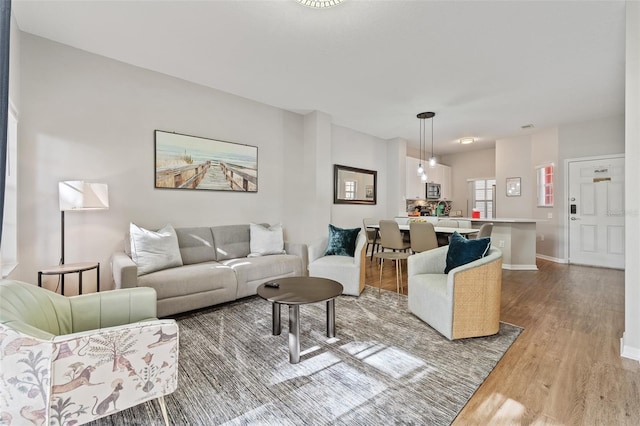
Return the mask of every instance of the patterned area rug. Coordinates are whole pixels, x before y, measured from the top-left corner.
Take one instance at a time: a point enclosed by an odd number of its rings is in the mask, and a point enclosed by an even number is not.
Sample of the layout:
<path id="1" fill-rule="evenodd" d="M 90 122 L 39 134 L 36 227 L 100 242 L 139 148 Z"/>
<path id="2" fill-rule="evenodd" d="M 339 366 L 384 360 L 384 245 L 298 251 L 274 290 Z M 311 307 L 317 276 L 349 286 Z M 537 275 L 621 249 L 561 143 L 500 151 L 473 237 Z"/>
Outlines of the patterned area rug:
<path id="1" fill-rule="evenodd" d="M 336 339 L 326 338 L 326 303 L 306 305 L 300 307 L 301 361 L 295 365 L 288 363 L 288 309 L 282 308 L 283 333 L 277 337 L 271 334 L 271 303 L 254 297 L 178 317 L 180 330 L 179 381 L 178 391 L 166 397 L 170 423 L 178 425 L 326 425 L 450 424 L 521 332 L 522 328 L 502 323 L 498 334 L 490 337 L 449 341 L 407 311 L 407 297 L 368 287 L 360 297 L 341 296 L 336 301 Z M 96 421 L 95 425 L 163 425 L 157 401 L 152 401 Z"/>

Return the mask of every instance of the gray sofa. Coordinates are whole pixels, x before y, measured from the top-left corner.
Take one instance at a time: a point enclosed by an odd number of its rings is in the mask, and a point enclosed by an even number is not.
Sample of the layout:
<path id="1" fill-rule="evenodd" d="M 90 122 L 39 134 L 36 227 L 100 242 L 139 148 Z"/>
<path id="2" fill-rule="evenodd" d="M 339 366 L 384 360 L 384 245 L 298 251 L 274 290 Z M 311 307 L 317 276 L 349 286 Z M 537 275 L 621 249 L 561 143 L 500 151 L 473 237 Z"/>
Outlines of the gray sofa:
<path id="1" fill-rule="evenodd" d="M 255 257 L 247 257 L 250 252 L 250 224 L 220 226 L 180 228 L 175 229 L 177 235 L 183 266 L 166 269 L 138 276 L 137 267 L 131 256 L 128 238 L 125 238 L 125 251 L 114 253 L 111 261 L 112 271 L 116 288 L 151 287 L 157 291 L 157 315 L 161 317 L 214 305 L 256 294 L 256 289 L 261 283 L 276 278 L 306 275 L 308 259 L 306 245 L 285 243 L 286 254 Z"/>

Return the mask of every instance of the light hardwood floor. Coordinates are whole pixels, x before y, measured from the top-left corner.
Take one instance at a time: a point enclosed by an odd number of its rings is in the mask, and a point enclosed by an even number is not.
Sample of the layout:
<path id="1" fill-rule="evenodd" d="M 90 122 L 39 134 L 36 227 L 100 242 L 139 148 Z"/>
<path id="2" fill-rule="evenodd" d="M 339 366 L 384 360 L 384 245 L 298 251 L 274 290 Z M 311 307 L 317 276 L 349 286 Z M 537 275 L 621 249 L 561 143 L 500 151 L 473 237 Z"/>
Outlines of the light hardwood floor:
<path id="1" fill-rule="evenodd" d="M 524 331 L 457 417 L 453 425 L 485 425 L 489 424 L 530 425 L 640 425 L 640 363 L 620 357 L 620 340 L 624 327 L 624 271 L 563 264 L 537 260 L 539 271 L 503 271 L 501 321 L 521 326 Z M 389 262 L 385 265 L 382 288 L 395 291 L 396 287 L 394 267 Z M 367 257 L 366 284 L 378 287 L 378 268 Z M 404 281 L 406 294 L 406 265 L 404 266 Z"/>

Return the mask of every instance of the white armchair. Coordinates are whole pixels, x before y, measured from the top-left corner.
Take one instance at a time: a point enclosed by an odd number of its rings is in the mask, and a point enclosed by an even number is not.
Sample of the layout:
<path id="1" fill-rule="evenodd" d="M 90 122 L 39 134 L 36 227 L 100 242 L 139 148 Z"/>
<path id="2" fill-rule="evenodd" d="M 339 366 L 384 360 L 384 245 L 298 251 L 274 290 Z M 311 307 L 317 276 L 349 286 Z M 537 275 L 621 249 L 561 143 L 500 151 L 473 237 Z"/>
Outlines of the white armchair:
<path id="1" fill-rule="evenodd" d="M 449 246 L 445 246 L 410 256 L 408 260 L 408 307 L 411 312 L 450 340 L 462 338 L 495 335 L 499 330 L 502 272 L 502 253 L 499 249 L 491 248 L 487 256 L 450 270 L 449 274 L 444 274 Z"/>
<path id="2" fill-rule="evenodd" d="M 359 296 L 364 288 L 365 278 L 365 272 L 364 265 L 366 238 L 365 234 L 361 231 L 357 237 L 354 257 L 332 255 L 328 256 L 323 255 L 326 251 L 328 243 L 328 238 L 324 238 L 308 246 L 308 252 L 309 262 L 308 266 L 309 276 L 331 279 L 342 284 L 344 288 L 343 293 L 347 295 Z"/>
<path id="3" fill-rule="evenodd" d="M 175 320 L 156 320 L 156 293 L 151 287 L 102 292 L 72 297 L 66 297 L 30 284 L 7 280 L 0 282 L 0 424 L 77 425 L 86 423 L 152 399 L 158 399 L 166 425 L 168 421 L 163 396 L 176 390 L 178 369 L 178 328 Z"/>

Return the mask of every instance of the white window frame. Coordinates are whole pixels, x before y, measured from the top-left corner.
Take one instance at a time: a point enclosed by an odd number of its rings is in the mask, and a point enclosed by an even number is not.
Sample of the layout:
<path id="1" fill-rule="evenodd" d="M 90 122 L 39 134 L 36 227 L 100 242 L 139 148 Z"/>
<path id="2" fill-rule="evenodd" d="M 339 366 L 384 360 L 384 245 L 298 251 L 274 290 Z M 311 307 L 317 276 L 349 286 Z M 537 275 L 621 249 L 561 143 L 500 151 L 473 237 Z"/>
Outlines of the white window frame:
<path id="1" fill-rule="evenodd" d="M 496 178 L 475 178 L 473 179 L 468 179 L 470 199 L 469 217 L 471 214 L 471 210 L 478 207 L 480 202 L 480 211 L 481 213 L 480 218 L 487 219 L 495 218 L 495 207 L 493 193 L 493 188 L 496 184 Z M 484 191 L 485 195 L 484 199 L 480 200 L 476 200 L 476 182 L 480 181 L 483 181 L 485 185 Z M 490 208 L 491 215 L 487 217 L 488 208 L 491 204 L 491 210 Z"/>
<path id="2" fill-rule="evenodd" d="M 355 200 L 357 186 L 356 188 L 356 181 L 352 181 L 346 180 L 344 183 L 345 199 L 348 200 Z"/>
<path id="3" fill-rule="evenodd" d="M 536 180 L 537 184 L 536 189 L 537 207 L 553 207 L 555 194 L 554 192 L 555 170 L 554 163 L 547 163 L 535 167 L 536 175 Z M 544 178 L 548 175 L 551 175 L 550 182 L 546 182 Z M 550 192 L 551 200 L 547 201 L 548 189 Z M 545 172 L 549 168 L 551 169 L 551 173 Z"/>

